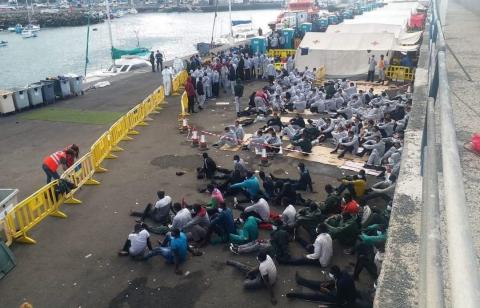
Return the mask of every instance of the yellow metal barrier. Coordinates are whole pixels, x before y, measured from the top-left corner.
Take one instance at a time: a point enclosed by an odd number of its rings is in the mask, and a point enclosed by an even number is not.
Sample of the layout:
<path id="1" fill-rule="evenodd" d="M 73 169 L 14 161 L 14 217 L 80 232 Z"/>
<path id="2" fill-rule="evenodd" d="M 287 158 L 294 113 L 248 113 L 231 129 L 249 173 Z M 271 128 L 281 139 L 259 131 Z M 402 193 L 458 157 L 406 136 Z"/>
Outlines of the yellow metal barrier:
<path id="1" fill-rule="evenodd" d="M 269 58 L 270 57 L 274 57 L 287 58 L 290 56 L 291 56 L 295 55 L 296 51 L 296 49 L 270 49 L 267 54 Z"/>
<path id="2" fill-rule="evenodd" d="M 179 80 L 180 75 L 177 75 L 172 81 L 172 95 L 179 95 L 180 85 L 180 80 Z"/>
<path id="3" fill-rule="evenodd" d="M 16 205 L 6 216 L 6 222 L 14 240 L 17 241 L 30 244 L 34 244 L 37 242 L 28 236 L 27 232 L 31 229 L 47 216 L 52 216 L 62 218 L 68 217 L 58 209 L 63 200 L 63 196 L 57 197 L 55 191 L 58 181 L 54 181 L 44 186 L 36 192 Z"/>
<path id="4" fill-rule="evenodd" d="M 181 109 L 180 118 L 183 118 L 191 114 L 188 113 L 188 97 L 186 92 L 183 92 L 181 99 Z"/>
<path id="5" fill-rule="evenodd" d="M 284 67 L 284 63 L 278 62 L 280 63 L 274 63 L 275 69 L 278 71 L 282 70 Z"/>
<path id="6" fill-rule="evenodd" d="M 387 69 L 386 72 L 386 77 L 387 77 L 392 80 L 399 81 L 397 80 L 409 81 L 413 81 L 414 79 L 415 73 L 415 69 L 410 67 L 390 65 Z"/>
<path id="7" fill-rule="evenodd" d="M 0 220 L 0 232 L 3 232 L 4 236 L 4 243 L 8 246 L 10 246 L 11 245 L 13 241 L 12 232 L 9 228 L 7 223 L 6 223 L 5 219 L 1 219 L 3 220 Z"/>
<path id="8" fill-rule="evenodd" d="M 82 157 L 63 173 L 62 178 L 74 183 L 77 187 L 65 195 L 65 199 L 64 203 L 71 204 L 79 204 L 82 202 L 73 196 L 83 185 L 97 185 L 101 183 L 92 178 L 96 170 L 95 169 L 92 156 L 90 152 Z"/>
<path id="9" fill-rule="evenodd" d="M 90 150 L 93 162 L 94 167 L 96 172 L 104 172 L 109 171 L 100 165 L 104 159 L 113 159 L 118 157 L 112 154 L 111 155 L 112 146 L 112 142 L 113 138 L 111 138 L 110 133 L 107 131 L 93 144 Z"/>

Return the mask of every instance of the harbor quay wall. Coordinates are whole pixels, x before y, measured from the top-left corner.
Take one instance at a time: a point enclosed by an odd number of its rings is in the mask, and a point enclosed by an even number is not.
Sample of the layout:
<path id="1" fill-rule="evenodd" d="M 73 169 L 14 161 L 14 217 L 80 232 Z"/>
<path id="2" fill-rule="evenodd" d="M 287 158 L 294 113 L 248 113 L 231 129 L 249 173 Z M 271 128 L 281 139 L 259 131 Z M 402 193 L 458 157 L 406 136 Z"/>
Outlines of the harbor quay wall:
<path id="1" fill-rule="evenodd" d="M 36 12 L 30 15 L 32 23 L 40 25 L 42 28 L 49 27 L 79 26 L 88 25 L 88 15 L 86 11 L 80 10 L 75 10 L 73 11 L 60 11 L 57 13 L 44 13 Z M 13 27 L 17 24 L 26 25 L 28 22 L 27 11 L 11 11 L 9 12 L 0 12 L 0 28 L 4 28 Z M 90 24 L 94 24 L 104 22 L 103 18 L 92 16 L 90 19 Z"/>

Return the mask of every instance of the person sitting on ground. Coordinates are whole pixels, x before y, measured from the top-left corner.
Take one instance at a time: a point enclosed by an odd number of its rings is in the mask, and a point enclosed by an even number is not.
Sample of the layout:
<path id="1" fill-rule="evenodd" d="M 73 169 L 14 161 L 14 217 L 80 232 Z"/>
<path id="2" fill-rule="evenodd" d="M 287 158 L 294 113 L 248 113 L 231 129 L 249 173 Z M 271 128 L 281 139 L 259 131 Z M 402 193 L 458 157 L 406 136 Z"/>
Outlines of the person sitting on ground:
<path id="1" fill-rule="evenodd" d="M 276 182 L 282 181 L 280 182 L 285 183 L 290 183 L 295 190 L 306 191 L 314 192 L 313 191 L 313 185 L 310 174 L 308 169 L 303 162 L 299 162 L 297 166 L 297 170 L 298 170 L 300 176 L 298 180 L 289 179 L 289 178 L 285 179 L 276 177 L 271 174 L 272 179 Z"/>
<path id="2" fill-rule="evenodd" d="M 177 275 L 181 275 L 180 264 L 186 261 L 187 256 L 187 252 L 191 252 L 194 255 L 199 255 L 199 253 L 191 249 L 188 244 L 186 235 L 177 228 L 173 228 L 171 232 L 165 238 L 162 244 L 149 252 L 143 259 L 146 261 L 147 260 L 154 256 L 159 255 L 163 256 L 168 264 L 175 264 L 175 272 Z"/>
<path id="3" fill-rule="evenodd" d="M 202 153 L 203 160 L 203 164 L 201 168 L 197 168 L 197 178 L 200 179 L 206 178 L 208 179 L 212 179 L 215 175 L 217 169 L 217 165 L 213 159 L 209 157 L 208 153 Z"/>
<path id="4" fill-rule="evenodd" d="M 174 203 L 173 207 L 173 211 L 176 213 L 172 221 L 172 228 L 178 228 L 176 229 L 182 230 L 185 226 L 186 224 L 192 220 L 192 217 L 190 212 L 188 208 L 182 208 L 182 205 L 179 203 Z"/>
<path id="5" fill-rule="evenodd" d="M 336 189 L 339 195 L 341 195 L 344 190 L 347 189 L 354 198 L 357 199 L 361 198 L 364 194 L 367 186 L 367 184 L 365 176 L 365 170 L 361 169 L 359 175 L 355 175 L 352 177 L 347 177 L 342 179 L 338 179 L 341 183 Z"/>
<path id="6" fill-rule="evenodd" d="M 307 207 L 301 209 L 297 212 L 296 219 L 296 228 L 298 233 L 298 229 L 303 228 L 309 234 L 311 239 L 315 239 L 316 235 L 316 228 L 325 218 L 325 214 L 324 216 L 316 203 L 308 199 Z"/>
<path id="7" fill-rule="evenodd" d="M 264 147 L 264 146 L 266 143 L 266 138 L 264 135 L 262 130 L 260 128 L 252 137 L 249 144 L 250 145 L 244 146 L 244 149 L 255 151 L 256 153 L 260 153 Z"/>
<path id="8" fill-rule="evenodd" d="M 271 176 L 266 175 L 264 171 L 259 171 L 259 176 L 263 183 L 262 185 L 263 187 L 263 193 L 268 200 L 272 199 L 276 196 L 277 190 L 276 184 L 274 180 L 273 180 Z"/>
<path id="9" fill-rule="evenodd" d="M 247 279 L 243 283 L 244 288 L 248 290 L 253 290 L 262 288 L 266 287 L 269 291 L 270 295 L 270 300 L 273 305 L 277 305 L 277 301 L 274 294 L 273 285 L 275 284 L 277 277 L 277 270 L 274 262 L 270 256 L 265 252 L 260 252 L 257 257 L 258 262 L 260 263 L 257 268 L 253 268 L 243 263 L 236 261 L 231 260 L 227 260 L 226 264 L 232 266 L 236 268 L 246 275 Z"/>
<path id="10" fill-rule="evenodd" d="M 381 137 L 377 136 L 372 140 L 369 140 L 363 143 L 362 147 L 366 150 L 370 150 L 372 152 L 371 153 L 366 164 L 368 167 L 379 166 L 381 165 L 383 155 L 385 154 L 385 144 Z"/>
<path id="11" fill-rule="evenodd" d="M 272 128 L 277 132 L 281 131 L 281 130 L 284 126 L 279 115 L 275 112 L 272 116 L 267 122 L 267 125 L 263 128 Z"/>
<path id="12" fill-rule="evenodd" d="M 234 125 L 229 128 L 236 134 L 236 137 L 239 145 L 241 143 L 244 141 L 245 133 L 245 132 L 240 122 L 241 121 L 236 120 Z"/>
<path id="13" fill-rule="evenodd" d="M 359 281 L 359 276 L 363 269 L 365 268 L 375 281 L 377 279 L 380 272 L 381 266 L 383 259 L 383 255 L 385 251 L 385 242 L 379 242 L 374 246 L 363 243 L 358 244 L 351 252 L 356 254 L 357 258 L 354 269 L 353 278 L 355 281 Z"/>
<path id="14" fill-rule="evenodd" d="M 241 159 L 239 155 L 235 154 L 233 157 L 234 163 L 234 171 L 237 170 L 239 171 L 241 176 L 245 178 L 247 176 L 248 170 L 245 163 L 243 159 Z"/>
<path id="15" fill-rule="evenodd" d="M 342 158 L 344 157 L 346 153 L 354 154 L 357 152 L 359 144 L 358 136 L 354 134 L 354 132 L 349 130 L 347 138 L 342 138 L 334 150 L 329 153 L 334 154 L 335 152 L 336 154 L 339 149 L 343 151 L 338 155 L 338 158 Z"/>
<path id="16" fill-rule="evenodd" d="M 393 196 L 395 190 L 397 177 L 392 173 L 387 180 L 379 182 L 375 184 L 370 188 L 366 190 L 366 194 L 360 199 L 360 203 L 363 207 L 369 201 L 376 198 L 380 198 L 384 200 L 388 204 L 392 200 Z"/>
<path id="17" fill-rule="evenodd" d="M 360 207 L 358 203 L 353 199 L 351 194 L 350 193 L 346 193 L 345 192 L 344 197 L 345 204 L 341 205 L 342 210 L 342 214 L 345 213 L 349 214 L 353 216 L 358 214 L 360 210 Z"/>
<path id="18" fill-rule="evenodd" d="M 258 180 L 255 176 L 253 172 L 248 172 L 247 175 L 247 179 L 246 179 L 240 183 L 234 184 L 230 186 L 229 191 L 229 195 L 236 195 L 239 193 L 243 194 L 246 199 L 247 200 L 237 201 L 239 203 L 244 203 L 254 199 L 260 192 L 260 186 Z"/>
<path id="19" fill-rule="evenodd" d="M 307 134 L 303 133 L 302 133 L 299 138 L 291 141 L 291 145 L 292 144 L 294 149 L 298 151 L 300 151 L 305 155 L 307 155 L 311 153 L 312 151 L 312 141 L 308 138 Z"/>
<path id="20" fill-rule="evenodd" d="M 143 212 L 132 211 L 130 215 L 140 217 L 140 221 L 144 222 L 146 218 L 151 218 L 154 222 L 162 224 L 168 224 L 171 220 L 170 216 L 170 212 L 172 204 L 172 199 L 170 196 L 166 196 L 164 191 L 157 191 L 158 200 L 152 208 L 152 204 L 149 203 Z"/>
<path id="21" fill-rule="evenodd" d="M 296 215 L 297 211 L 293 205 L 288 203 L 286 199 L 282 200 L 282 206 L 285 208 L 281 215 L 281 219 L 283 223 L 284 228 L 288 230 L 293 232 L 293 231 L 295 227 L 296 219 Z"/>
<path id="22" fill-rule="evenodd" d="M 243 212 L 248 216 L 253 216 L 264 222 L 268 222 L 270 217 L 270 208 L 268 202 L 263 198 L 257 195 L 252 200 L 252 201 L 256 202 L 252 205 L 245 207 L 241 205 L 239 205 L 234 199 L 234 208 L 239 210 Z"/>
<path id="23" fill-rule="evenodd" d="M 305 121 L 303 117 L 298 113 L 297 112 L 296 116 L 289 121 L 290 125 L 292 125 L 295 129 L 304 128 L 305 128 Z"/>
<path id="24" fill-rule="evenodd" d="M 252 215 L 248 215 L 243 211 L 240 215 L 240 221 L 243 221 L 243 226 L 241 230 L 238 230 L 236 234 L 230 234 L 229 239 L 232 244 L 239 245 L 243 244 L 257 240 L 259 234 L 259 230 L 258 226 L 259 220 Z"/>
<path id="25" fill-rule="evenodd" d="M 335 190 L 332 185 L 328 184 L 324 188 L 327 194 L 327 196 L 325 200 L 320 206 L 321 211 L 324 215 L 328 216 L 341 213 L 341 199 L 340 197 Z"/>
<path id="26" fill-rule="evenodd" d="M 226 206 L 224 202 L 219 205 L 219 210 L 218 214 L 212 217 L 209 228 L 206 235 L 204 240 L 201 245 L 206 245 L 210 240 L 212 233 L 217 233 L 220 242 L 227 242 L 230 234 L 235 234 L 236 232 L 232 210 Z M 217 243 L 218 241 L 216 240 L 212 243 Z"/>
<path id="27" fill-rule="evenodd" d="M 212 146 L 217 147 L 223 147 L 221 146 L 226 145 L 229 147 L 233 147 L 237 146 L 239 142 L 238 142 L 236 133 L 229 127 L 225 127 L 224 129 L 224 133 L 220 138 L 218 142 L 213 144 Z"/>
<path id="28" fill-rule="evenodd" d="M 203 207 L 199 204 L 194 204 L 192 208 L 192 216 L 193 216 L 191 220 L 185 224 L 182 231 L 187 235 L 187 239 L 192 241 L 198 243 L 204 240 L 206 236 L 208 229 L 210 225 L 210 220 L 209 215 L 205 207 Z"/>
<path id="29" fill-rule="evenodd" d="M 274 130 L 272 133 L 271 131 L 271 136 L 266 139 L 266 141 L 268 145 L 266 148 L 267 150 L 267 152 L 274 153 L 279 153 L 280 149 L 280 148 L 282 145 L 282 141 L 280 137 L 279 138 Z"/>
<path id="30" fill-rule="evenodd" d="M 324 222 L 327 225 L 329 234 L 330 234 L 333 240 L 338 240 L 342 244 L 346 246 L 353 246 L 360 232 L 360 228 L 357 220 L 357 216 L 353 216 L 347 213 L 337 215 L 333 215 L 325 219 Z"/>
<path id="31" fill-rule="evenodd" d="M 224 199 L 222 194 L 221 191 L 212 184 L 208 184 L 207 187 L 207 192 L 211 193 L 211 198 L 210 202 L 206 205 L 206 209 L 209 215 L 213 215 L 213 214 L 217 213 L 218 208 L 218 204 L 223 203 L 224 203 Z"/>
<path id="32" fill-rule="evenodd" d="M 309 253 L 299 258 L 291 259 L 286 262 L 282 262 L 283 264 L 294 265 L 318 265 L 324 268 L 328 267 L 333 254 L 332 238 L 328 233 L 328 228 L 324 223 L 320 223 L 316 228 L 316 232 L 318 235 L 312 245 L 307 242 L 297 235 L 296 239 Z"/>
<path id="33" fill-rule="evenodd" d="M 141 223 L 135 224 L 133 233 L 129 234 L 128 238 L 125 243 L 121 251 L 117 252 L 119 256 L 125 256 L 129 255 L 132 257 L 143 257 L 144 254 L 147 247 L 152 252 L 152 246 L 150 240 L 150 235 L 148 231 L 143 227 Z"/>
<path id="34" fill-rule="evenodd" d="M 324 281 L 319 281 L 309 280 L 302 277 L 297 273 L 295 278 L 297 283 L 302 286 L 309 288 L 316 291 L 312 293 L 292 292 L 287 292 L 286 297 L 292 299 L 300 299 L 312 301 L 320 301 L 322 302 L 336 304 L 342 307 L 355 307 L 355 302 L 357 298 L 357 292 L 353 278 L 345 271 L 341 271 L 338 266 L 335 265 L 330 268 L 329 272 L 330 280 Z"/>

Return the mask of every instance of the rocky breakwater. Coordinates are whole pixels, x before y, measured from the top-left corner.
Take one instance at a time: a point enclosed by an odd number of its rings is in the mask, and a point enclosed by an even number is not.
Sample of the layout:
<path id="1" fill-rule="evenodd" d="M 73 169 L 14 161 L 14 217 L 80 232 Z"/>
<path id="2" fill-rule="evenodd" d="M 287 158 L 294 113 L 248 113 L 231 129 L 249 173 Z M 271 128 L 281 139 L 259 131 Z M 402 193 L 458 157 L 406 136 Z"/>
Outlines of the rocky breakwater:
<path id="1" fill-rule="evenodd" d="M 81 26 L 88 24 L 88 12 L 81 10 L 50 12 L 36 12 L 30 15 L 32 23 L 40 25 L 42 28 L 47 27 Z M 28 25 L 27 11 L 14 11 L 12 12 L 0 12 L 0 28 L 5 29 L 9 27 L 13 27 L 17 24 Z M 95 13 L 91 13 L 90 18 L 90 24 L 96 24 L 104 21 L 104 18 Z"/>

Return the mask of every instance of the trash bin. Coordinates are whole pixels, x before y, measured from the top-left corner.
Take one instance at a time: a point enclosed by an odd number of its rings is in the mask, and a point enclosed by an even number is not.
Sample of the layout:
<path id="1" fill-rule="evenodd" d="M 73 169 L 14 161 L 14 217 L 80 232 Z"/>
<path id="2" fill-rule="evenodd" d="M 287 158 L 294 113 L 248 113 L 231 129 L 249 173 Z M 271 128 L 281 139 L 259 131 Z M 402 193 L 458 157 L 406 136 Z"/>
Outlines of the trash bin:
<path id="1" fill-rule="evenodd" d="M 255 37 L 250 40 L 250 44 L 251 50 L 253 53 L 260 53 L 262 54 L 266 52 L 266 38 L 264 37 Z"/>
<path id="2" fill-rule="evenodd" d="M 15 258 L 11 250 L 7 247 L 3 241 L 0 241 L 0 279 L 1 279 L 16 266 L 16 263 Z"/>
<path id="3" fill-rule="evenodd" d="M 74 95 L 78 96 L 79 95 L 83 95 L 83 76 L 73 75 L 69 75 L 67 76 L 63 76 L 68 78 L 70 85 L 71 94 Z"/>
<path id="4" fill-rule="evenodd" d="M 55 96 L 54 85 L 54 81 L 48 80 L 43 80 L 40 82 L 42 86 L 42 90 L 43 100 L 45 103 L 50 104 L 55 102 Z"/>
<path id="5" fill-rule="evenodd" d="M 68 97 L 71 95 L 70 84 L 68 79 L 61 76 L 59 76 L 56 78 L 47 79 L 50 80 L 54 82 L 54 90 L 55 96 L 60 98 L 63 99 Z"/>
<path id="6" fill-rule="evenodd" d="M 7 114 L 15 111 L 15 107 L 13 99 L 13 92 L 6 90 L 0 90 L 0 114 Z"/>
<path id="7" fill-rule="evenodd" d="M 18 189 L 0 189 L 0 220 L 4 219 L 6 213 L 10 211 L 17 203 L 17 199 Z"/>
<path id="8" fill-rule="evenodd" d="M 28 86 L 27 90 L 30 106 L 34 106 L 39 105 L 44 103 L 44 101 L 42 93 L 42 85 L 39 81 L 38 83 L 33 83 Z"/>
<path id="9" fill-rule="evenodd" d="M 29 101 L 28 93 L 27 92 L 27 88 L 14 88 L 12 89 L 13 93 L 13 98 L 15 107 L 17 111 L 21 111 L 21 110 L 30 106 Z"/>

